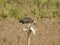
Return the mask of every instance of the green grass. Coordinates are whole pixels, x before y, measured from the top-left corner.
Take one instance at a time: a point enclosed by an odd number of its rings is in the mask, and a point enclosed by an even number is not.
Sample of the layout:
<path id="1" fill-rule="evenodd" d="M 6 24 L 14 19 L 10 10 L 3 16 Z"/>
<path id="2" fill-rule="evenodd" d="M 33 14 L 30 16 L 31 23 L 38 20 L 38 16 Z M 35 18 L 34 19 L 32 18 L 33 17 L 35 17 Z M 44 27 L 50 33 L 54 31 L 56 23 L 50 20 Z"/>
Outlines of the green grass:
<path id="1" fill-rule="evenodd" d="M 0 0 L 0 11 L 1 9 L 0 13 L 0 17 L 5 18 L 11 16 L 15 17 L 16 19 L 20 19 L 26 17 L 28 15 L 32 15 L 33 17 L 38 16 L 39 16 L 39 18 L 45 17 L 47 14 L 47 17 L 52 17 L 53 18 L 57 16 L 59 19 L 60 15 L 60 0 L 56 1 L 58 0 L 29 0 L 31 1 L 25 0 L 27 1 L 21 0 Z M 25 9 L 24 10 L 24 8 L 25 8 Z"/>

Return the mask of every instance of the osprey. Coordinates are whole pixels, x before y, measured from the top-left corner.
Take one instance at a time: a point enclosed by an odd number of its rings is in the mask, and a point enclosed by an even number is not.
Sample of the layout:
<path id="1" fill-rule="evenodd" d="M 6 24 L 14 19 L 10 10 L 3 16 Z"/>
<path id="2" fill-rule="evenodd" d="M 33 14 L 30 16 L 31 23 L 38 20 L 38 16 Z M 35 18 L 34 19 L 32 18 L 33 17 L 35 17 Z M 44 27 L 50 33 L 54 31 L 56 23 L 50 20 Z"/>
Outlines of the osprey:
<path id="1" fill-rule="evenodd" d="M 29 17 L 27 17 L 25 18 L 20 20 L 19 22 L 23 24 L 33 23 L 34 24 L 37 22 Z"/>
<path id="2" fill-rule="evenodd" d="M 27 28 L 23 28 L 23 31 L 29 32 L 27 31 L 32 31 L 32 32 L 35 36 L 35 31 L 34 26 L 33 28 L 30 24 L 26 26 L 28 27 Z"/>

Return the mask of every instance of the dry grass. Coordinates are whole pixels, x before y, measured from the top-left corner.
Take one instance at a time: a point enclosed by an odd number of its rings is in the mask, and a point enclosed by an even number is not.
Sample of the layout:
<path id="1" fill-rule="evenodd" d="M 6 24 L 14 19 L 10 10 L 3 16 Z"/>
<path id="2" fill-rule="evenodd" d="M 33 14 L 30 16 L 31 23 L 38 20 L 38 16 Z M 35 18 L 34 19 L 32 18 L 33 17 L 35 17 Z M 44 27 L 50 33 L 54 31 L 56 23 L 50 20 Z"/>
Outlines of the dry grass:
<path id="1" fill-rule="evenodd" d="M 60 45 L 60 35 L 59 37 L 60 33 L 60 30 L 58 28 L 60 27 L 58 23 L 57 24 L 57 19 L 55 18 L 50 19 L 46 18 L 44 18 L 41 23 L 41 21 L 38 21 L 36 25 L 35 24 L 36 29 L 37 27 L 36 34 L 34 37 L 31 33 L 31 45 Z M 0 45 L 26 45 L 27 43 L 27 39 L 26 41 L 27 37 L 27 33 L 23 31 L 22 30 L 23 27 L 26 27 L 24 26 L 18 22 L 15 18 L 8 18 L 5 20 L 1 20 L 0 23 Z M 43 23 L 42 24 L 42 22 L 43 22 Z"/>

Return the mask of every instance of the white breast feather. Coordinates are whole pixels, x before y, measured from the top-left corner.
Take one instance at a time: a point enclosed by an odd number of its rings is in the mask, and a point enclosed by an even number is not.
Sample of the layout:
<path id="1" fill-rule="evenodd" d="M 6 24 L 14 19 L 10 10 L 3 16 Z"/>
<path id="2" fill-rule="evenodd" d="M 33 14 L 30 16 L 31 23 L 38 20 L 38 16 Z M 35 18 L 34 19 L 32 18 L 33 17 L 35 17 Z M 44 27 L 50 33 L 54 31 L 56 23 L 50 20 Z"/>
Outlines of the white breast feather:
<path id="1" fill-rule="evenodd" d="M 35 29 L 32 27 L 30 27 L 30 30 L 32 30 L 32 32 L 35 36 Z"/>

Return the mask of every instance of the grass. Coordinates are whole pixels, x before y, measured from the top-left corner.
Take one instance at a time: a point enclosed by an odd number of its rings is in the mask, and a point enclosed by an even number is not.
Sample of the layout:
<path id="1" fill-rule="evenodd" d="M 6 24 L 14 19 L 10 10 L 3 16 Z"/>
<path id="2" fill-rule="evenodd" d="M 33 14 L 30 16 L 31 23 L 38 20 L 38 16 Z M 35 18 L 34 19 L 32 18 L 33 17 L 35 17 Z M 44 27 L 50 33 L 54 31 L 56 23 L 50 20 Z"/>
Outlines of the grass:
<path id="1" fill-rule="evenodd" d="M 0 13 L 0 17 L 4 18 L 4 19 L 8 17 L 7 13 L 5 11 L 1 11 Z"/>
<path id="2" fill-rule="evenodd" d="M 22 17 L 23 18 L 26 17 L 27 15 L 32 14 L 33 18 L 35 15 L 39 15 L 39 16 L 43 17 L 43 14 L 44 16 L 47 15 L 47 13 L 49 14 L 48 16 L 50 16 L 51 15 L 52 17 L 55 17 L 58 14 L 58 18 L 60 16 L 60 10 L 59 9 L 60 9 L 59 3 L 60 4 L 60 0 L 57 1 L 57 0 L 50 0 L 48 1 L 48 0 L 31 0 L 28 4 L 26 3 L 24 4 L 24 0 L 12 0 L 12 1 L 9 0 L 9 1 L 8 0 L 5 1 L 5 0 L 0 1 L 0 4 L 2 8 L 5 9 L 3 10 L 4 11 L 8 10 L 8 17 L 9 15 L 14 16 L 15 18 L 18 18 L 18 19 Z M 5 13 L 1 14 L 1 17 L 5 18 L 5 17 L 7 17 L 7 14 L 5 14 Z M 24 6 L 26 8 L 24 12 L 22 12 Z M 29 14 L 28 13 L 24 13 L 29 11 Z M 27 8 L 30 8 L 27 10 Z M 49 12 L 47 12 L 49 10 Z M 54 11 L 54 10 L 56 10 Z M 22 16 L 22 15 L 24 15 Z M 1 8 L 0 8 L 1 9 Z M 30 10 L 30 11 L 29 11 Z M 37 12 L 38 12 L 38 13 Z M 39 14 L 40 14 L 40 15 Z M 52 14 L 52 15 L 51 14 Z M 25 16 L 24 16 L 25 15 Z"/>
<path id="3" fill-rule="evenodd" d="M 0 10 L 0 17 L 2 18 L 13 17 L 19 20 L 20 19 L 26 18 L 25 17 L 30 15 L 34 17 L 38 16 L 37 17 L 37 18 L 42 20 L 44 18 L 60 18 L 60 0 L 56 1 L 58 0 L 29 0 L 31 1 L 25 0 L 27 1 L 21 0 L 10 0 L 12 1 L 8 0 L 1 0 L 0 3 L 1 7 L 0 8 L 1 12 Z"/>
<path id="4" fill-rule="evenodd" d="M 39 19 L 41 19 L 38 21 L 41 21 L 43 23 L 44 18 L 50 18 L 48 19 L 54 18 L 58 19 L 57 20 L 58 25 L 60 25 L 60 0 L 33 0 L 27 1 L 29 0 L 0 0 L 0 17 L 4 19 L 6 19 L 8 17 L 13 17 L 19 20 L 25 18 L 25 17 L 30 15 Z M 6 43 L 6 39 L 7 41 L 6 37 L 3 37 L 2 41 L 4 42 L 2 43 Z M 20 35 L 17 36 L 18 44 L 19 45 L 20 39 Z M 47 31 L 47 25 L 44 24 L 46 29 Z M 9 45 L 11 45 L 12 42 L 10 42 Z M 60 26 L 58 28 L 60 31 Z"/>
<path id="5" fill-rule="evenodd" d="M 57 0 L 30 0 L 29 2 L 28 0 L 25 1 L 24 0 L 12 0 L 10 1 L 10 0 L 2 0 L 0 2 L 1 7 L 0 8 L 1 11 L 0 11 L 0 17 L 4 19 L 8 17 L 13 17 L 19 20 L 25 18 L 27 16 L 31 15 L 32 17 L 35 17 L 38 18 L 38 20 L 40 20 L 42 22 L 43 21 L 43 18 L 50 18 L 51 19 L 51 18 L 60 18 L 60 0 L 57 1 Z M 57 20 L 59 20 L 57 19 Z M 58 22 L 59 22 L 59 21 Z"/>

